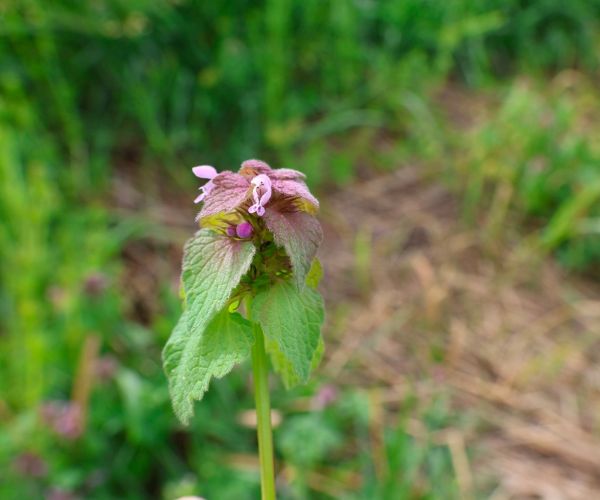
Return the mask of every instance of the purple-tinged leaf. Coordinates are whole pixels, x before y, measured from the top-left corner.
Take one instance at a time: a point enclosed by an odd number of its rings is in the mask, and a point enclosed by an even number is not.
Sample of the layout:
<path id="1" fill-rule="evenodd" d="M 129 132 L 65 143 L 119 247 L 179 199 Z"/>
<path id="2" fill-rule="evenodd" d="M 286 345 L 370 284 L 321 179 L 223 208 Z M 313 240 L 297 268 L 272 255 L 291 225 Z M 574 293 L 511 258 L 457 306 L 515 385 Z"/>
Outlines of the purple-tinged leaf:
<path id="1" fill-rule="evenodd" d="M 303 180 L 307 177 L 302 172 L 292 169 L 282 168 L 273 170 L 269 173 L 269 177 L 273 180 Z"/>
<path id="2" fill-rule="evenodd" d="M 305 285 L 305 280 L 323 237 L 321 225 L 315 217 L 308 213 L 299 211 L 293 212 L 279 212 L 277 205 L 271 206 L 267 205 L 264 217 L 267 227 L 273 235 L 276 244 L 284 248 L 291 261 L 297 286 L 301 289 Z"/>
<path id="3" fill-rule="evenodd" d="M 251 159 L 243 162 L 240 169 L 240 174 L 252 176 L 261 174 L 265 174 L 270 175 L 273 171 L 270 166 L 266 163 L 260 160 L 255 159 Z"/>
<path id="4" fill-rule="evenodd" d="M 227 213 L 233 211 L 245 201 L 251 195 L 250 182 L 244 177 L 235 173 L 226 171 L 220 173 L 215 177 L 211 181 L 213 185 L 209 195 L 205 198 L 203 206 L 197 218 L 201 219 L 220 213 Z"/>
<path id="5" fill-rule="evenodd" d="M 304 211 L 308 211 L 314 214 L 319 210 L 319 202 L 310 192 L 305 183 L 301 180 L 284 180 L 274 179 L 271 175 L 272 183 L 272 190 L 284 197 L 294 199 L 298 201 L 300 206 L 296 207 Z M 312 210 L 305 210 L 306 202 L 311 209 Z"/>

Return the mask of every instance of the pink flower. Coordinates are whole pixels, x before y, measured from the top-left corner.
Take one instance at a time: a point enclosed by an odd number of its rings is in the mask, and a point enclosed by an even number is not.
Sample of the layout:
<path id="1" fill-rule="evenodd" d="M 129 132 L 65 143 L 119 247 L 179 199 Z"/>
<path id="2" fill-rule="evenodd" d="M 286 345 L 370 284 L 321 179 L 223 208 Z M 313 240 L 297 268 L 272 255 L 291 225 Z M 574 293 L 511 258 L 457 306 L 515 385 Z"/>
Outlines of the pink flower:
<path id="1" fill-rule="evenodd" d="M 202 201 L 209 195 L 212 190 L 214 186 L 212 179 L 217 175 L 217 171 L 214 167 L 206 165 L 200 165 L 202 166 L 197 166 L 192 169 L 194 175 L 200 178 L 209 180 L 204 186 L 200 187 L 201 194 L 196 197 L 193 203 L 198 203 Z"/>
<path id="2" fill-rule="evenodd" d="M 83 433 L 83 426 L 81 410 L 78 404 L 73 402 L 57 401 L 50 401 L 43 404 L 41 408 L 41 415 L 43 422 L 47 424 L 55 433 L 64 438 L 70 440 L 76 439 Z"/>
<path id="3" fill-rule="evenodd" d="M 195 200 L 196 203 L 205 202 L 198 216 L 199 221 L 214 215 L 232 213 L 240 209 L 249 213 L 261 217 L 265 214 L 267 205 L 277 203 L 279 210 L 308 212 L 312 214 L 318 212 L 319 204 L 317 200 L 310 192 L 304 181 L 305 177 L 303 173 L 290 169 L 273 169 L 267 164 L 259 160 L 248 160 L 243 162 L 238 173 L 227 171 L 217 173 L 213 167 L 207 166 L 199 166 L 192 169 L 195 175 L 202 178 L 209 179 L 209 182 L 200 188 L 202 192 Z"/>
<path id="4" fill-rule="evenodd" d="M 338 398 L 338 389 L 334 385 L 326 384 L 321 387 L 317 393 L 312 399 L 311 405 L 314 409 L 318 410 L 322 410 L 330 405 L 335 402 Z"/>
<path id="5" fill-rule="evenodd" d="M 248 208 L 248 213 L 255 213 L 259 216 L 263 216 L 265 212 L 265 208 L 264 207 L 271 197 L 272 193 L 272 184 L 270 178 L 265 174 L 260 174 L 252 179 L 251 183 L 253 187 L 252 197 L 255 203 Z"/>

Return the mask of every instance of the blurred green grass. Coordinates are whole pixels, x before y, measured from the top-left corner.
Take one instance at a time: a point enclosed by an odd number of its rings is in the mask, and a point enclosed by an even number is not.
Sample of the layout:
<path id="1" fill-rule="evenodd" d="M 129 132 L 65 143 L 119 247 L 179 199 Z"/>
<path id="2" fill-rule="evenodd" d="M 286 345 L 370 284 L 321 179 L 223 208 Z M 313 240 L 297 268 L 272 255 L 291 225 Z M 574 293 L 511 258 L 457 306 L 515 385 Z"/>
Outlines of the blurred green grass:
<path id="1" fill-rule="evenodd" d="M 600 166 L 597 77 L 600 42 L 600 1 L 483 1 L 293 1 L 231 2 L 151 1 L 47 2 L 9 0 L 1 6 L 0 147 L 0 420 L 5 431 L 0 437 L 0 498 L 42 498 L 54 489 L 93 498 L 142 498 L 200 492 L 211 498 L 254 498 L 257 491 L 257 475 L 226 466 L 228 453 L 252 453 L 254 434 L 240 427 L 233 417 L 253 404 L 243 375 L 216 385 L 200 406 L 193 429 L 181 430 L 171 414 L 158 354 L 179 311 L 168 275 L 159 286 L 161 305 L 140 322 L 123 279 L 123 250 L 129 242 L 147 237 L 137 221 L 114 210 L 107 201 L 116 173 L 132 169 L 143 188 L 154 177 L 190 194 L 189 167 L 200 162 L 233 169 L 244 158 L 259 156 L 305 171 L 317 190 L 348 183 L 367 170 L 386 170 L 408 162 L 421 164 L 435 179 L 444 179 L 464 200 L 465 221 L 482 226 L 492 243 L 514 227 L 530 233 L 539 251 L 554 252 L 567 267 L 598 273 L 600 258 Z M 281 427 L 279 455 L 296 471 L 289 498 L 330 498 L 311 487 L 311 472 L 334 467 L 334 489 L 357 473 L 361 486 L 342 492 L 349 498 L 459 498 L 448 448 L 431 443 L 424 448 L 410 437 L 403 418 L 384 434 L 385 474 L 376 474 L 369 437 L 368 404 L 343 402 L 365 396 L 349 390 L 330 410 L 294 416 Z M 70 401 L 85 339 L 99 336 L 102 356 L 116 361 L 116 371 L 91 394 L 89 420 L 84 437 L 73 443 L 41 424 L 38 415 L 45 400 Z M 468 127 L 457 123 L 452 98 L 439 93 L 450 85 L 460 87 L 468 98 L 484 100 L 483 109 L 473 111 Z M 48 473 L 31 481 L 22 481 L 29 473 L 13 461 L 24 452 L 42 458 Z M 432 429 L 455 417 L 450 410 L 406 405 L 413 418 L 439 412 Z M 321 447 L 294 454 L 309 428 L 322 434 Z M 284 409 L 296 395 L 275 394 Z M 309 396 L 319 390 L 316 382 L 299 395 Z"/>

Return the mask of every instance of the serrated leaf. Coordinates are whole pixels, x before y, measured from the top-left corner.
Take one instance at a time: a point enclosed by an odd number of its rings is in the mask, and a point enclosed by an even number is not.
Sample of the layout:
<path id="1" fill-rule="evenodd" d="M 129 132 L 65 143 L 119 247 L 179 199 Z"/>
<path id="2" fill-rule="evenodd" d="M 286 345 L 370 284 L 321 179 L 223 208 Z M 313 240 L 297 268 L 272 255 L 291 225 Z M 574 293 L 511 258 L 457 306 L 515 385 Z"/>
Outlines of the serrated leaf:
<path id="1" fill-rule="evenodd" d="M 274 371 L 279 374 L 286 388 L 289 389 L 303 382 L 296 373 L 290 361 L 281 352 L 278 346 L 277 342 L 265 339 L 265 347 L 270 356 Z M 319 336 L 319 341 L 311 362 L 310 372 L 314 371 L 320 364 L 325 349 L 325 345 L 322 336 Z"/>
<path id="2" fill-rule="evenodd" d="M 305 280 L 323 237 L 321 225 L 315 217 L 308 213 L 299 211 L 293 212 L 278 211 L 275 207 L 266 207 L 264 218 L 267 227 L 273 235 L 276 244 L 284 248 L 291 261 L 295 279 L 298 288 L 304 288 Z"/>
<path id="3" fill-rule="evenodd" d="M 225 308 L 210 321 L 193 346 L 194 352 L 189 351 L 190 347 L 186 341 L 185 329 L 187 310 L 183 314 L 165 348 L 163 354 L 165 371 L 171 376 L 185 365 L 185 372 L 178 377 L 170 377 L 170 385 L 172 400 L 175 413 L 184 424 L 188 423 L 193 413 L 193 401 L 201 399 L 208 388 L 211 378 L 221 378 L 232 370 L 234 366 L 248 357 L 254 340 L 252 324 L 237 313 L 231 313 Z M 186 365 L 182 364 L 183 355 L 186 355 Z"/>
<path id="4" fill-rule="evenodd" d="M 185 347 L 185 339 L 187 331 L 187 311 L 184 310 L 164 347 L 162 353 L 163 367 L 171 385 L 171 378 L 177 367 L 179 366 L 183 350 Z"/>
<path id="5" fill-rule="evenodd" d="M 323 268 L 318 258 L 314 258 L 311 265 L 310 269 L 306 277 L 306 284 L 311 287 L 315 289 L 317 288 L 322 278 L 323 274 Z"/>
<path id="6" fill-rule="evenodd" d="M 169 386 L 174 409 L 179 418 L 186 424 L 193 412 L 193 400 L 200 398 L 205 390 L 204 378 L 198 378 L 203 372 L 199 366 L 205 344 L 203 333 L 215 315 L 224 308 L 232 292 L 248 269 L 256 250 L 252 243 L 232 239 L 215 233 L 207 229 L 199 230 L 185 246 L 184 252 L 182 282 L 185 293 L 186 310 L 173 332 L 163 351 L 163 359 L 165 370 L 169 378 Z"/>
<path id="7" fill-rule="evenodd" d="M 186 308 L 189 312 L 188 317 L 188 330 L 192 335 L 201 333 L 205 326 L 214 314 L 222 309 L 230 295 L 250 266 L 256 249 L 251 242 L 234 239 L 215 233 L 208 229 L 202 229 L 191 239 L 186 244 L 184 250 L 182 277 L 186 301 Z"/>
<path id="8" fill-rule="evenodd" d="M 292 179 L 286 179 L 280 178 L 281 174 L 271 174 L 272 186 L 274 190 L 288 198 L 291 198 L 296 206 L 301 210 L 303 210 L 313 215 L 317 213 L 319 208 L 319 202 L 310 192 L 303 180 L 298 178 Z"/>
<path id="9" fill-rule="evenodd" d="M 206 223 L 208 217 L 218 214 L 224 214 L 232 212 L 248 198 L 250 194 L 250 182 L 243 176 L 229 171 L 225 171 L 220 173 L 212 179 L 213 187 L 209 195 L 204 202 L 198 217 L 203 225 Z"/>
<path id="10" fill-rule="evenodd" d="M 252 303 L 252 318 L 259 323 L 263 330 L 265 337 L 267 350 L 271 356 L 275 368 L 281 373 L 286 385 L 295 385 L 295 383 L 304 383 L 308 380 L 315 355 L 318 350 L 320 341 L 320 331 L 324 318 L 324 310 L 322 298 L 316 291 L 309 287 L 304 287 L 301 291 L 291 282 L 280 282 L 257 294 Z"/>

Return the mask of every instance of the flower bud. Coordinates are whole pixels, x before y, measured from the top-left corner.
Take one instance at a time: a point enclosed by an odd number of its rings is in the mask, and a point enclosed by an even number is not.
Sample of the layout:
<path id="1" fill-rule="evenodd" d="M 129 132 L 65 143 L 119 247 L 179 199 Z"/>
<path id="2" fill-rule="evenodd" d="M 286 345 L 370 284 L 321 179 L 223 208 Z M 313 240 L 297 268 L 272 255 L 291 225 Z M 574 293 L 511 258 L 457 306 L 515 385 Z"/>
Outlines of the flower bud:
<path id="1" fill-rule="evenodd" d="M 248 222 L 242 222 L 241 224 L 237 225 L 236 229 L 236 233 L 239 238 L 241 238 L 245 239 L 251 237 L 253 233 L 253 229 L 252 225 Z"/>
<path id="2" fill-rule="evenodd" d="M 234 226 L 228 226 L 226 229 L 226 234 L 231 237 L 235 237 L 236 235 L 236 227 Z"/>

